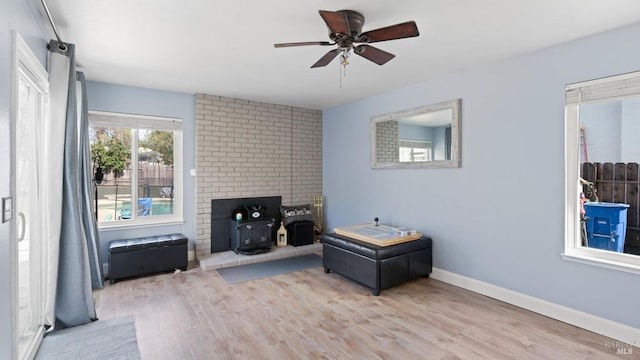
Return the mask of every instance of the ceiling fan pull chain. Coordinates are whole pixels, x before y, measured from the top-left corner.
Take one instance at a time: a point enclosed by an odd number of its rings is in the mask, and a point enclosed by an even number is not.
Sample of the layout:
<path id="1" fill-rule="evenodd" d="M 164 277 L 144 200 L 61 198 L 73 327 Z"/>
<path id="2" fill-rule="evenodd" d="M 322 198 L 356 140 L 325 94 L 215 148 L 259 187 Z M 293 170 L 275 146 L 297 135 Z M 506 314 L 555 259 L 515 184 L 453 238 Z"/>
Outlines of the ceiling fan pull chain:
<path id="1" fill-rule="evenodd" d="M 346 77 L 346 70 L 348 63 L 349 65 L 348 59 L 350 52 L 349 54 L 349 49 L 342 49 L 340 56 L 340 63 L 342 67 L 342 71 L 341 78 L 342 81 L 342 76 Z"/>

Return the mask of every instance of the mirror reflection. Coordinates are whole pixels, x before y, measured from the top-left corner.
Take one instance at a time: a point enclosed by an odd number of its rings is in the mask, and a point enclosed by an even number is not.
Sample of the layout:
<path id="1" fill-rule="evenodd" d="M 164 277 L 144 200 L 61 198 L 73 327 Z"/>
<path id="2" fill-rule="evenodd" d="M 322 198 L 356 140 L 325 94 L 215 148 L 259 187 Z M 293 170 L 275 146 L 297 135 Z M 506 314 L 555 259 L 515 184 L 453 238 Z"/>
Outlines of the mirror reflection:
<path id="1" fill-rule="evenodd" d="M 371 118 L 371 168 L 420 168 L 443 167 L 459 167 L 459 137 L 460 99 L 379 116 Z"/>

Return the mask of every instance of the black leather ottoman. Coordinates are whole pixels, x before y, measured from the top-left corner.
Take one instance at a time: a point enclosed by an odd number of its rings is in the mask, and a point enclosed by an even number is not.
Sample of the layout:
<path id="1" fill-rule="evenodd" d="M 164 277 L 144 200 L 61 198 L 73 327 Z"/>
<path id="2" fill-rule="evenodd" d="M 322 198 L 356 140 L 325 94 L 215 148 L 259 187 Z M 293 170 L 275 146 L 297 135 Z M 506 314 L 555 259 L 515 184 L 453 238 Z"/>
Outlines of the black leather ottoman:
<path id="1" fill-rule="evenodd" d="M 118 240 L 114 240 L 109 243 L 109 279 L 112 284 L 118 279 L 178 269 L 186 270 L 188 261 L 187 250 L 188 239 L 183 234 L 173 234 L 169 235 L 164 235 Z"/>
<path id="2" fill-rule="evenodd" d="M 323 263 L 325 274 L 333 271 L 372 289 L 372 294 L 378 296 L 381 290 L 395 286 L 420 277 L 428 277 L 432 270 L 432 242 L 431 238 L 424 236 L 417 240 L 399 244 L 383 247 L 332 233 L 324 235 L 320 238 L 323 244 Z"/>

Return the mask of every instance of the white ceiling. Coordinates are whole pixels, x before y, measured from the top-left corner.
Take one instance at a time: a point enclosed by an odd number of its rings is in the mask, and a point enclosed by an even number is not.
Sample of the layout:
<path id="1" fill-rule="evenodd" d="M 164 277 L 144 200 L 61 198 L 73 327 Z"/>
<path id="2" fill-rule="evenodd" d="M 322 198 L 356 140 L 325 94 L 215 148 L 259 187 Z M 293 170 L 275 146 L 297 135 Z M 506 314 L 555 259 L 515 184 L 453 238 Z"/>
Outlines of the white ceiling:
<path id="1" fill-rule="evenodd" d="M 318 109 L 324 109 L 463 70 L 640 21 L 640 0 L 402 0 L 398 1 L 348 0 L 303 1 L 299 0 L 236 0 L 230 1 L 198 0 L 46 0 L 63 41 L 75 43 L 77 65 L 89 80 L 189 93 L 202 93 Z M 382 67 L 358 56 L 353 55 L 343 77 L 337 59 L 324 68 L 309 68 L 331 47 L 313 46 L 275 49 L 274 42 L 329 41 L 327 27 L 318 13 L 320 9 L 333 11 L 349 9 L 361 12 L 366 18 L 363 31 L 370 30 L 414 19 L 420 31 L 420 37 L 378 43 L 374 45 L 397 56 Z"/>

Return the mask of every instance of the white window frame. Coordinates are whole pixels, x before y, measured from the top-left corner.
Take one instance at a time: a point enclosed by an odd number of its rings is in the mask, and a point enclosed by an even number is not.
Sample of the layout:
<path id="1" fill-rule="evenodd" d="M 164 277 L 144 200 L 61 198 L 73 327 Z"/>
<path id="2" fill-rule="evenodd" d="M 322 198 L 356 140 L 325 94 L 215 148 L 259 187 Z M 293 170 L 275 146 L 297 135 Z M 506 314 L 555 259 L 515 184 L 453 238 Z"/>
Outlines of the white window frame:
<path id="1" fill-rule="evenodd" d="M 173 193 L 174 197 L 174 203 L 173 214 L 148 216 L 136 216 L 137 201 L 131 201 L 131 207 L 132 218 L 125 220 L 98 222 L 98 229 L 103 230 L 119 230 L 164 225 L 175 225 L 184 223 L 183 209 L 184 205 L 183 176 L 183 134 L 182 119 L 176 118 L 120 113 L 91 110 L 89 118 L 90 127 L 98 126 L 105 127 L 115 127 L 135 129 L 141 128 L 146 129 L 160 129 L 174 132 L 174 161 L 173 165 L 174 183 Z M 138 183 L 138 152 L 134 150 L 138 148 L 138 136 L 132 136 L 132 145 L 131 162 L 136 171 L 131 171 L 131 193 L 132 199 L 138 199 L 138 189 L 133 185 Z M 110 122 L 92 121 L 92 115 L 100 115 L 111 118 Z"/>
<path id="2" fill-rule="evenodd" d="M 400 139 L 399 142 L 399 148 L 410 148 L 411 150 L 410 156 L 410 160 L 406 161 L 402 161 L 400 158 L 399 161 L 404 162 L 427 162 L 433 160 L 432 149 L 432 143 L 429 141 L 420 140 L 416 140 Z M 426 161 L 419 161 L 415 160 L 415 149 L 424 149 L 425 151 Z"/>
<path id="3" fill-rule="evenodd" d="M 640 72 L 626 74 L 566 85 L 565 118 L 565 248 L 562 255 L 563 259 L 633 273 L 640 274 L 640 256 L 603 250 L 582 246 L 581 241 L 579 210 L 579 200 L 580 188 L 578 184 L 579 180 L 579 118 L 580 104 L 601 101 L 640 97 Z"/>

